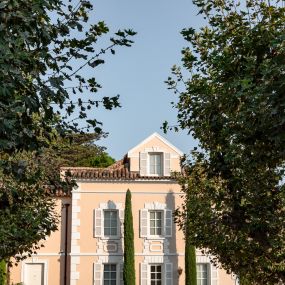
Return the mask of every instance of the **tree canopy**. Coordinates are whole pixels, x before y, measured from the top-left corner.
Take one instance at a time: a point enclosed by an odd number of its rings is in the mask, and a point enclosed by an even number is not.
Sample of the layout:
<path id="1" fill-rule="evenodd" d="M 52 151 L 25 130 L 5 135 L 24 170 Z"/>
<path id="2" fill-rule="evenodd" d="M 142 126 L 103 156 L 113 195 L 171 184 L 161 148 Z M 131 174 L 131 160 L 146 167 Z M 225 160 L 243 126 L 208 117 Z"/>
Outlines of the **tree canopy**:
<path id="1" fill-rule="evenodd" d="M 60 0 L 22 0 L 16 1 L 6 0 L 0 2 L 0 98 L 0 149 L 9 152 L 22 149 L 27 150 L 36 150 L 48 144 L 55 128 L 58 134 L 64 134 L 69 131 L 77 132 L 91 128 L 99 133 L 101 123 L 94 118 L 87 117 L 87 112 L 92 106 L 97 107 L 101 105 L 107 109 L 119 106 L 118 96 L 101 98 L 98 96 L 94 98 L 86 95 L 98 92 L 100 86 L 93 75 L 92 69 L 104 63 L 103 55 L 107 52 L 114 54 L 116 46 L 130 46 L 133 41 L 129 38 L 135 34 L 132 30 L 119 30 L 110 40 L 110 44 L 102 48 L 98 40 L 110 31 L 104 22 L 90 23 L 89 14 L 93 8 L 91 1 L 83 0 L 76 2 L 69 0 L 65 2 Z M 90 69 L 90 77 L 81 71 L 86 68 Z M 78 119 L 85 122 L 78 123 Z"/>
<path id="2" fill-rule="evenodd" d="M 98 135 L 97 133 L 86 133 L 82 134 L 78 133 L 73 133 L 68 135 L 64 138 L 59 138 L 53 142 L 50 148 L 46 149 L 47 152 L 56 152 L 59 167 L 63 166 L 76 167 L 98 167 L 102 168 L 107 167 L 114 163 L 116 159 L 114 159 L 106 153 L 105 148 L 96 144 L 96 142 L 102 138 L 102 135 Z M 105 138 L 106 134 L 103 135 Z"/>
<path id="3" fill-rule="evenodd" d="M 190 45 L 182 50 L 182 60 L 184 69 L 175 66 L 172 70 L 173 74 L 167 81 L 168 85 L 179 97 L 178 102 L 174 103 L 178 113 L 178 127 L 188 130 L 199 142 L 199 148 L 192 151 L 192 157 L 184 161 L 186 177 L 181 178 L 182 190 L 186 193 L 185 205 L 176 213 L 181 226 L 185 227 L 186 213 L 189 218 L 191 240 L 194 245 L 213 255 L 213 262 L 219 261 L 224 268 L 239 275 L 255 284 L 277 284 L 285 281 L 285 250 L 284 219 L 285 215 L 284 174 L 285 112 L 284 80 L 285 66 L 285 10 L 283 1 L 235 1 L 231 0 L 227 1 L 196 0 L 195 3 L 208 24 L 197 32 L 192 28 L 182 30 L 182 35 Z M 186 204 L 191 205 L 188 209 Z"/>
<path id="4" fill-rule="evenodd" d="M 105 43 L 109 29 L 103 21 L 95 22 L 90 19 L 90 13 L 93 8 L 91 1 L 85 0 L 72 1 L 52 0 L 2 0 L 0 6 L 0 167 L 0 260 L 15 256 L 18 260 L 34 253 L 40 246 L 40 241 L 57 229 L 58 216 L 55 211 L 54 195 L 61 191 L 65 194 L 75 184 L 70 177 L 60 178 L 59 167 L 64 163 L 73 163 L 71 156 L 77 152 L 78 163 L 87 164 L 86 155 L 87 151 L 91 158 L 97 154 L 109 161 L 110 157 L 100 148 L 90 142 L 95 138 L 102 136 L 101 123 L 94 118 L 90 110 L 101 106 L 109 110 L 120 106 L 118 95 L 111 97 L 101 97 L 96 94 L 101 87 L 94 76 L 94 69 L 103 64 L 107 54 L 114 54 L 118 46 L 130 47 L 133 42 L 131 38 L 136 34 L 131 30 L 119 30 Z M 75 134 L 90 131 L 98 134 L 80 135 Z M 71 136 L 74 142 L 70 145 L 68 141 Z"/>

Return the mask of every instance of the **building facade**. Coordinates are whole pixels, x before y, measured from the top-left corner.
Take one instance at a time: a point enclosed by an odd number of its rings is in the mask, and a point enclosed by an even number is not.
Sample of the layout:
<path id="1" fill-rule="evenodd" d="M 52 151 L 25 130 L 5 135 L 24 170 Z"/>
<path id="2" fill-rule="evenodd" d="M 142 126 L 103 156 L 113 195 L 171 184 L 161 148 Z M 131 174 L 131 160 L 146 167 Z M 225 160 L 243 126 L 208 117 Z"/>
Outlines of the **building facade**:
<path id="1" fill-rule="evenodd" d="M 183 233 L 179 231 L 173 220 L 173 212 L 182 202 L 180 187 L 171 176 L 171 172 L 180 172 L 180 158 L 183 153 L 159 135 L 155 133 L 129 151 L 123 159 L 106 169 L 86 168 L 64 168 L 72 173 L 77 182 L 78 187 L 72 191 L 71 197 L 58 198 L 58 209 L 61 213 L 60 229 L 45 240 L 45 247 L 36 254 L 11 270 L 11 282 L 22 282 L 26 285 L 57 285 L 61 284 L 78 285 L 123 285 L 123 254 L 124 246 L 123 241 L 124 207 L 126 191 L 130 190 L 132 194 L 132 205 L 134 228 L 136 284 L 145 285 L 180 285 L 185 284 L 184 273 L 184 244 Z M 197 271 L 198 285 L 234 285 L 236 281 L 234 277 L 217 268 L 211 264 L 209 258 L 197 250 Z"/>

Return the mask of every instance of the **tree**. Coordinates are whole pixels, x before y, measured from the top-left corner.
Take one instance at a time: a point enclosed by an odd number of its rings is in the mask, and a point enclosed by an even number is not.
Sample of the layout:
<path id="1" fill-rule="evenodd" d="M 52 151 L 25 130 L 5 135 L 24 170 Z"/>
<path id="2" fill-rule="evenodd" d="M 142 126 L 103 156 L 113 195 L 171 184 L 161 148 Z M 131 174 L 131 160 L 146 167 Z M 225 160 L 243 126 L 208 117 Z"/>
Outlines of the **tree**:
<path id="1" fill-rule="evenodd" d="M 47 145 L 51 139 L 52 130 L 56 129 L 58 134 L 64 134 L 69 131 L 77 132 L 92 127 L 98 134 L 101 130 L 100 123 L 94 118 L 87 118 L 87 111 L 93 106 L 97 107 L 101 105 L 108 109 L 119 106 L 118 96 L 113 97 L 93 98 L 87 95 L 97 92 L 100 86 L 94 77 L 87 78 L 82 72 L 83 68 L 93 69 L 104 63 L 103 55 L 107 52 L 115 53 L 115 46 L 131 46 L 132 42 L 129 38 L 135 34 L 132 30 L 119 30 L 110 40 L 110 44 L 102 48 L 98 42 L 100 38 L 109 32 L 108 28 L 104 22 L 90 23 L 89 14 L 93 7 L 90 0 L 80 0 L 76 3 L 70 0 L 65 3 L 60 0 L 22 0 L 16 1 L 8 0 L 0 3 L 0 40 L 1 44 L 0 59 L 0 79 L 1 83 L 0 92 L 1 98 L 0 103 L 0 150 L 10 152 L 21 150 L 37 150 L 41 147 Z M 78 125 L 78 119 L 85 120 L 85 124 Z"/>
<path id="2" fill-rule="evenodd" d="M 108 28 L 104 22 L 90 23 L 89 14 L 93 7 L 89 0 L 79 0 L 77 4 L 72 1 L 50 0 L 21 0 L 17 1 L 7 0 L 0 3 L 0 105 L 0 248 L 0 259 L 8 258 L 17 254 L 18 260 L 35 252 L 40 246 L 40 241 L 57 229 L 57 218 L 53 196 L 58 191 L 67 192 L 74 184 L 70 177 L 61 180 L 58 170 L 60 163 L 54 149 L 53 142 L 77 132 L 88 132 L 92 127 L 97 134 L 101 133 L 101 123 L 94 118 L 87 118 L 87 112 L 93 107 L 102 106 L 108 110 L 120 106 L 118 96 L 97 98 L 90 97 L 101 88 L 94 77 L 88 77 L 82 73 L 83 69 L 89 68 L 89 75 L 94 68 L 104 63 L 104 55 L 108 52 L 114 55 L 116 46 L 131 46 L 133 40 L 129 38 L 135 34 L 132 30 L 119 30 L 110 40 L 110 44 L 103 47 L 98 40 L 108 33 Z"/>
<path id="3" fill-rule="evenodd" d="M 285 252 L 284 219 L 285 214 L 284 175 L 284 140 L 285 116 L 283 107 L 285 102 L 284 90 L 285 56 L 284 50 L 285 10 L 281 1 L 259 1 L 255 0 L 238 2 L 233 0 L 225 1 L 197 0 L 193 2 L 200 8 L 200 12 L 208 22 L 207 26 L 198 31 L 191 28 L 182 30 L 182 35 L 191 45 L 182 50 L 182 59 L 185 71 L 189 71 L 189 78 L 185 80 L 186 75 L 181 68 L 174 67 L 172 71 L 176 79 L 168 78 L 169 88 L 173 89 L 180 98 L 175 105 L 178 111 L 178 127 L 188 130 L 199 142 L 199 149 L 194 150 L 190 159 L 184 161 L 184 165 L 186 177 L 181 177 L 182 190 L 186 193 L 185 205 L 178 214 L 181 226 L 185 227 L 186 215 L 189 219 L 190 237 L 196 247 L 205 248 L 207 253 L 213 255 L 213 262 L 221 264 L 227 271 L 236 273 L 253 284 L 273 284 L 284 283 Z M 185 212 L 188 203 L 192 206 Z"/>
<path id="4" fill-rule="evenodd" d="M 0 175 L 0 248 L 0 260 L 7 260 L 12 256 L 18 261 L 34 254 L 39 249 L 42 247 L 42 242 L 54 231 L 58 229 L 58 214 L 55 210 L 55 197 L 59 194 L 68 194 L 71 189 L 75 184 L 71 177 L 66 174 L 65 180 L 61 178 L 57 166 L 56 155 L 39 155 L 35 152 L 22 152 L 8 158 L 10 163 L 11 169 L 1 168 Z"/>
<path id="5" fill-rule="evenodd" d="M 96 145 L 95 142 L 99 140 L 102 136 L 95 133 L 91 133 L 79 134 L 74 133 L 68 135 L 64 138 L 59 138 L 52 143 L 51 147 L 45 151 L 54 152 L 57 154 L 59 167 L 63 166 L 78 167 L 108 167 L 116 161 L 106 153 L 104 147 Z"/>
<path id="6" fill-rule="evenodd" d="M 134 246 L 134 238 L 133 221 L 132 210 L 131 197 L 131 193 L 129 189 L 128 189 L 126 193 L 125 207 L 124 226 L 124 265 L 123 276 L 124 284 L 129 285 L 134 285 L 136 284 L 135 275 L 135 267 Z"/>
<path id="7" fill-rule="evenodd" d="M 6 283 L 6 276 L 7 272 L 6 267 L 6 262 L 3 260 L 1 260 L 0 263 L 0 285 L 5 285 Z"/>
<path id="8" fill-rule="evenodd" d="M 186 228 L 185 231 L 185 285 L 197 285 L 197 278 L 196 259 L 196 250 L 191 241 L 188 233 Z"/>
<path id="9" fill-rule="evenodd" d="M 54 197 L 59 193 L 66 196 L 75 183 L 67 173 L 63 180 L 60 171 L 60 166 L 91 166 L 89 159 L 101 158 L 103 156 L 113 161 L 104 151 L 104 147 L 99 147 L 93 144 L 94 138 L 98 139 L 98 134 L 74 134 L 64 138 L 59 138 L 51 143 L 49 148 L 43 150 L 40 154 L 36 152 L 21 152 L 13 156 L 5 154 L 0 155 L 0 159 L 9 160 L 11 169 L 5 168 L 0 174 L 0 202 L 0 216 L 1 220 L 0 235 L 0 258 L 8 258 L 17 254 L 17 260 L 23 259 L 38 250 L 42 245 L 41 241 L 53 231 L 57 230 L 58 215 L 55 211 L 55 202 Z M 106 161 L 100 162 L 99 167 L 106 166 Z"/>

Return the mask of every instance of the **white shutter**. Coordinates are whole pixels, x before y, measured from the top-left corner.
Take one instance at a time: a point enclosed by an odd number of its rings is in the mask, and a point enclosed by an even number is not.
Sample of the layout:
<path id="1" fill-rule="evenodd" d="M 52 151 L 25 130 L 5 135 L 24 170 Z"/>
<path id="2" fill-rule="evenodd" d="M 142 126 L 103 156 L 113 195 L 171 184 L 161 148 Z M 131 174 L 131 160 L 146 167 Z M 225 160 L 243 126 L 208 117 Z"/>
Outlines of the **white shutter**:
<path id="1" fill-rule="evenodd" d="M 172 210 L 166 210 L 165 209 L 164 214 L 165 234 L 164 232 L 165 237 L 171 237 L 172 235 L 172 221 L 173 219 L 172 214 Z"/>
<path id="2" fill-rule="evenodd" d="M 165 285 L 172 285 L 173 283 L 173 268 L 172 263 L 166 263 L 165 266 Z"/>
<path id="3" fill-rule="evenodd" d="M 118 231 L 118 236 L 119 236 L 123 237 L 124 233 L 124 210 L 119 210 L 119 216 Z"/>
<path id="4" fill-rule="evenodd" d="M 171 173 L 170 166 L 170 153 L 164 153 L 164 176 L 170 176 L 170 171 Z"/>
<path id="5" fill-rule="evenodd" d="M 140 270 L 141 268 L 140 273 L 140 285 L 148 285 L 148 264 L 146 263 L 141 263 L 140 266 Z"/>
<path id="6" fill-rule="evenodd" d="M 95 209 L 94 212 L 94 237 L 102 237 L 103 233 L 102 234 L 103 228 L 102 226 L 103 222 L 103 210 L 101 209 Z"/>
<path id="7" fill-rule="evenodd" d="M 211 283 L 209 284 L 214 285 L 218 285 L 218 275 L 217 268 L 212 264 L 210 264 L 210 273 Z"/>
<path id="8" fill-rule="evenodd" d="M 140 152 L 140 175 L 142 176 L 146 176 L 147 174 L 147 153 L 143 152 Z"/>
<path id="9" fill-rule="evenodd" d="M 123 274 L 123 268 L 124 264 L 123 263 L 119 263 L 118 265 L 119 275 L 119 285 L 124 285 Z"/>
<path id="10" fill-rule="evenodd" d="M 148 235 L 148 210 L 146 209 L 141 209 L 140 212 L 140 237 L 147 237 Z"/>
<path id="11" fill-rule="evenodd" d="M 94 273 L 94 285 L 101 285 L 102 283 L 102 278 L 103 268 L 103 264 L 99 263 L 94 263 L 94 269 L 93 267 Z"/>

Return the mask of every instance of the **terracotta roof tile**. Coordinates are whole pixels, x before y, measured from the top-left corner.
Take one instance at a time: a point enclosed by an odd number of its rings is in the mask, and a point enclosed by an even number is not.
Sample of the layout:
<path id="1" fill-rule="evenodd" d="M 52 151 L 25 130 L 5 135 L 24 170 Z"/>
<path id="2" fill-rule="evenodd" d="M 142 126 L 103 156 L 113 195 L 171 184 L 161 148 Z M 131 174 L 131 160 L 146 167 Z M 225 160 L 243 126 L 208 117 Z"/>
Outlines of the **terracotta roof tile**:
<path id="1" fill-rule="evenodd" d="M 140 176 L 139 172 L 131 172 L 126 168 L 120 168 L 115 167 L 114 169 L 110 168 L 100 168 L 80 167 L 64 167 L 60 169 L 63 171 L 69 171 L 73 177 L 73 178 L 77 179 L 108 180 L 135 180 L 139 179 L 148 180 L 154 180 L 152 179 L 158 180 L 173 179 L 172 177 L 166 176 Z"/>

